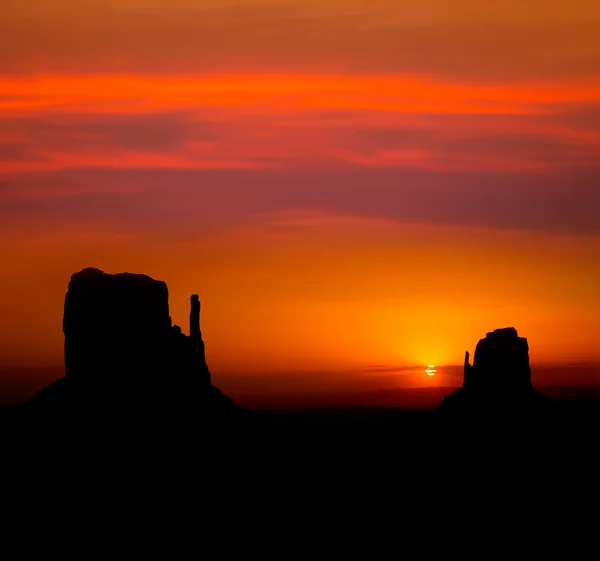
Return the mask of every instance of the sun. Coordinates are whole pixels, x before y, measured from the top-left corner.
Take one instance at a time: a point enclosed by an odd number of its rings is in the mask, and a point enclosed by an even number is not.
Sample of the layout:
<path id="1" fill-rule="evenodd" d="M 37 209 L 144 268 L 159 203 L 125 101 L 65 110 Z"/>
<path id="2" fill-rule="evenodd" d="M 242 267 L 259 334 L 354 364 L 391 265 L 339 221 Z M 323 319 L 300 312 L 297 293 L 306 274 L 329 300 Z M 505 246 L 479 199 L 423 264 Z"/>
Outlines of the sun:
<path id="1" fill-rule="evenodd" d="M 435 366 L 430 364 L 425 371 L 428 376 L 434 376 L 436 372 Z"/>

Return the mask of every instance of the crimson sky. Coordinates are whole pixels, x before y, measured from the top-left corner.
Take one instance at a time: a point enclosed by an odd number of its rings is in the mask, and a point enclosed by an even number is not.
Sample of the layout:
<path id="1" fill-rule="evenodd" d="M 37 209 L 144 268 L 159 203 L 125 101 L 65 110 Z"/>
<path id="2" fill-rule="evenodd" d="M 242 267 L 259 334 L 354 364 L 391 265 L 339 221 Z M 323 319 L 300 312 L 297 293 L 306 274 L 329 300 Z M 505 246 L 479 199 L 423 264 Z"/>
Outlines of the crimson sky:
<path id="1" fill-rule="evenodd" d="M 4 262 L 0 274 L 0 371 L 24 367 L 55 372 L 62 359 L 61 309 L 70 274 L 85 267 L 146 273 L 168 282 L 173 319 L 185 327 L 189 293 L 200 292 L 209 364 L 218 385 L 244 399 L 244 392 L 453 385 L 458 377 L 451 367 L 428 379 L 423 372 L 425 364 L 456 365 L 486 331 L 513 324 L 529 341 L 538 384 L 591 383 L 593 376 L 578 377 L 560 364 L 600 364 L 600 6 L 594 1 L 492 1 L 274 0 L 270 2 L 221 0 L 7 1 L 0 22 L 0 246 Z M 9 379 L 28 390 L 42 383 L 42 374 Z"/>

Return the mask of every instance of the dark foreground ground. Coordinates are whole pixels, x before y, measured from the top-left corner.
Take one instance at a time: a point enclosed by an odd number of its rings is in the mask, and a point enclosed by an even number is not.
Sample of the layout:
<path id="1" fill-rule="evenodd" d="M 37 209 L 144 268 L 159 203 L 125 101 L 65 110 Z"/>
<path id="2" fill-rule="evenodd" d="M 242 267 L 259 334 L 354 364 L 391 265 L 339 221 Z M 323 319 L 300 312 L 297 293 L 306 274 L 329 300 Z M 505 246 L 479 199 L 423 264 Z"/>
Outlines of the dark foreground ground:
<path id="1" fill-rule="evenodd" d="M 371 465 L 378 459 L 394 462 L 442 462 L 470 460 L 488 452 L 500 455 L 508 460 L 541 460 L 552 457 L 554 463 L 596 456 L 600 445 L 600 402 L 555 401 L 547 411 L 531 413 L 481 411 L 477 414 L 447 414 L 435 409 L 370 408 L 366 407 L 293 410 L 249 410 L 232 419 L 216 418 L 200 419 L 186 411 L 164 413 L 156 409 L 151 416 L 117 415 L 110 411 L 84 419 L 66 415 L 41 417 L 16 415 L 9 409 L 1 416 L 2 426 L 8 440 L 23 441 L 19 436 L 24 435 L 27 441 L 45 446 L 65 446 L 67 452 L 92 450 L 101 451 L 108 458 L 116 454 L 133 459 L 137 453 L 158 452 L 199 460 L 205 456 L 208 464 L 218 463 L 219 458 L 237 457 L 236 462 L 266 461 L 291 455 L 309 461 L 339 461 L 352 457 L 354 465 Z"/>
<path id="2" fill-rule="evenodd" d="M 14 467 L 16 475 L 4 475 L 5 488 L 35 495 L 35 502 L 22 501 L 30 513 L 32 504 L 43 502 L 53 518 L 67 508 L 85 526 L 101 530 L 101 542 L 112 538 L 117 520 L 127 538 L 139 531 L 138 545 L 152 550 L 154 542 L 175 529 L 178 539 L 169 539 L 168 553 L 183 542 L 206 552 L 207 543 L 224 554 L 238 548 L 248 555 L 256 545 L 260 553 L 272 547 L 285 557 L 308 546 L 307 556 L 324 557 L 323 542 L 334 546 L 329 555 L 339 557 L 341 548 L 350 555 L 363 538 L 369 542 L 362 555 L 371 558 L 402 552 L 408 555 L 458 554 L 496 557 L 504 546 L 514 553 L 529 543 L 531 554 L 541 555 L 541 544 L 557 554 L 558 540 L 570 542 L 562 557 L 579 558 L 575 548 L 597 540 L 600 430 L 600 408 L 595 404 L 562 402 L 544 416 L 487 415 L 474 418 L 442 415 L 433 410 L 379 408 L 290 411 L 254 411 L 232 423 L 213 420 L 198 425 L 186 416 L 126 419 L 107 417 L 83 424 L 73 419 L 3 418 L 3 468 Z"/>

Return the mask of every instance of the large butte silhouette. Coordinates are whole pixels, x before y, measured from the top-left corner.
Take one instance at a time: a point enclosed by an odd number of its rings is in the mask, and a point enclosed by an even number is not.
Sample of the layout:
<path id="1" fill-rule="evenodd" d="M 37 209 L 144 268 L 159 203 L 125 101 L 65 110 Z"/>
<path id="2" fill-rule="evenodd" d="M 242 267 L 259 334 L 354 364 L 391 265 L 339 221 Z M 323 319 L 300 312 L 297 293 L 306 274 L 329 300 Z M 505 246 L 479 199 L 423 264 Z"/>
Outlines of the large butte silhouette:
<path id="1" fill-rule="evenodd" d="M 189 335 L 185 335 L 179 326 L 173 325 L 169 313 L 168 291 L 166 283 L 141 274 L 108 274 L 98 269 L 87 268 L 71 276 L 65 300 L 63 321 L 65 370 L 66 376 L 40 392 L 27 405 L 26 410 L 35 414 L 67 414 L 71 417 L 107 419 L 127 417 L 140 418 L 189 417 L 230 418 L 238 415 L 243 411 L 211 383 L 211 375 L 205 359 L 205 348 L 200 328 L 200 302 L 197 294 L 191 296 Z"/>
<path id="2" fill-rule="evenodd" d="M 529 347 L 527 339 L 519 336 L 514 326 L 495 330 L 487 333 L 485 338 L 481 339 L 476 346 L 473 366 L 469 361 L 469 352 L 465 354 L 463 386 L 443 400 L 439 409 L 446 412 L 507 413 L 515 412 L 524 413 L 537 411 L 550 403 L 550 399 L 532 387 L 529 357 Z"/>

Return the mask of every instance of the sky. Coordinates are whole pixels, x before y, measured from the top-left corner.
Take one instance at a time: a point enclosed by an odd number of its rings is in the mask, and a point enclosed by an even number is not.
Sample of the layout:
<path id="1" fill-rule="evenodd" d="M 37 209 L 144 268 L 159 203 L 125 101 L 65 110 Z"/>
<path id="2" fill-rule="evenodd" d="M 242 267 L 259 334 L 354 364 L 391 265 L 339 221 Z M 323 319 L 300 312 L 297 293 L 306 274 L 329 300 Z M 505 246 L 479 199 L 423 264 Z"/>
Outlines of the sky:
<path id="1" fill-rule="evenodd" d="M 600 382 L 600 292 L 600 4 L 592 0 L 498 1 L 258 0 L 143 0 L 5 0 L 0 25 L 0 252 L 0 389 L 18 386 L 23 395 L 60 375 L 63 348 L 62 309 L 70 274 L 90 266 L 113 272 L 143 272 L 168 283 L 172 320 L 186 329 L 190 293 L 200 293 L 208 361 L 216 384 L 243 400 L 248 393 L 393 389 L 459 385 L 457 366 L 487 331 L 512 325 L 529 340 L 534 382 L 540 385 Z M 564 365 L 586 365 L 588 375 L 575 374 Z M 435 377 L 424 375 L 427 364 L 442 365 Z"/>

